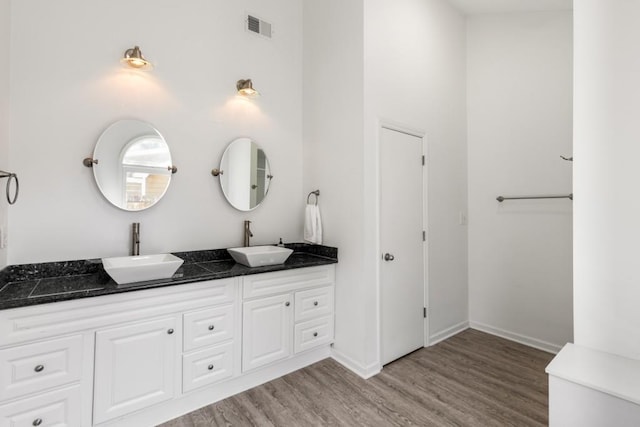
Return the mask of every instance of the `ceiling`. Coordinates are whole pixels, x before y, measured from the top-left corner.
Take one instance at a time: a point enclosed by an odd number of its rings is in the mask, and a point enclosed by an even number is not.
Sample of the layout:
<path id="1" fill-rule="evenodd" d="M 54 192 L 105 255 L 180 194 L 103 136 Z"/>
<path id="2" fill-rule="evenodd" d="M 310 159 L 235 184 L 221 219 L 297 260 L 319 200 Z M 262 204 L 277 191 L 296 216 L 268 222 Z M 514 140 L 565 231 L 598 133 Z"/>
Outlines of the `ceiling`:
<path id="1" fill-rule="evenodd" d="M 497 13 L 512 12 L 542 11 L 561 10 L 571 10 L 573 7 L 573 0 L 448 0 L 455 6 L 465 14 Z"/>

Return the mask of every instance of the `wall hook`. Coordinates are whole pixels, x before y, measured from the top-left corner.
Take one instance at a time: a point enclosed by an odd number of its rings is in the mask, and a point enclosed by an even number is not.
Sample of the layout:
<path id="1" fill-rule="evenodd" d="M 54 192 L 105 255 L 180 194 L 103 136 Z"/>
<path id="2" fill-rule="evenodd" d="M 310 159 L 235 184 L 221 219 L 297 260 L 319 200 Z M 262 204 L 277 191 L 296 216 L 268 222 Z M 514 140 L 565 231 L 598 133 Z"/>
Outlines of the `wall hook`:
<path id="1" fill-rule="evenodd" d="M 566 157 L 561 155 L 560 158 L 567 161 L 573 161 L 573 156 L 571 157 Z"/>

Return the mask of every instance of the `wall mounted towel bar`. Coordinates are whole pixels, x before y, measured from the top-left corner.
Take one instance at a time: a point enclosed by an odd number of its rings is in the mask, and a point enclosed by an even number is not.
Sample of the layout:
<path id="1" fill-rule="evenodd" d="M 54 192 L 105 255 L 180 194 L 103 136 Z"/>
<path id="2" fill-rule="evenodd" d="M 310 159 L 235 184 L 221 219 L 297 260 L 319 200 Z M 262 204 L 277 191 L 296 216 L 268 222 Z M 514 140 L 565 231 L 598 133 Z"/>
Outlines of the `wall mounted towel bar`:
<path id="1" fill-rule="evenodd" d="M 499 202 L 502 202 L 506 200 L 511 200 L 534 199 L 562 199 L 567 198 L 571 200 L 573 200 L 573 194 L 568 194 L 570 195 L 560 195 L 538 196 L 515 196 L 509 197 L 499 196 L 495 199 Z"/>
<path id="2" fill-rule="evenodd" d="M 12 205 L 17 201 L 19 190 L 19 181 L 17 175 L 13 173 L 2 171 L 0 169 L 0 178 L 8 178 L 6 186 L 6 198 L 8 203 Z M 15 192 L 13 198 L 10 195 L 10 188 L 12 179 L 15 181 Z"/>

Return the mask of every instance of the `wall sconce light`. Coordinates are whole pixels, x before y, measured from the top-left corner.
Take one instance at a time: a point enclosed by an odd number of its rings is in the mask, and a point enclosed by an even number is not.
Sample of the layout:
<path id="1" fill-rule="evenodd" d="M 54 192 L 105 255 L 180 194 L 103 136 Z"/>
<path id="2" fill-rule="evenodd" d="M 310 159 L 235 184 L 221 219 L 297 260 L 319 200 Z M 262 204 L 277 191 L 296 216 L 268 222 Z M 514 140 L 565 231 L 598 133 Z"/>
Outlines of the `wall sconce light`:
<path id="1" fill-rule="evenodd" d="M 251 79 L 247 79 L 243 80 L 238 80 L 236 87 L 239 95 L 247 97 L 254 97 L 259 96 L 259 92 L 253 88 Z"/>
<path id="2" fill-rule="evenodd" d="M 124 56 L 121 60 L 122 63 L 130 67 L 138 69 L 151 69 L 152 67 L 151 63 L 144 58 L 140 49 L 139 46 L 134 46 L 134 48 L 128 49 L 124 52 Z"/>

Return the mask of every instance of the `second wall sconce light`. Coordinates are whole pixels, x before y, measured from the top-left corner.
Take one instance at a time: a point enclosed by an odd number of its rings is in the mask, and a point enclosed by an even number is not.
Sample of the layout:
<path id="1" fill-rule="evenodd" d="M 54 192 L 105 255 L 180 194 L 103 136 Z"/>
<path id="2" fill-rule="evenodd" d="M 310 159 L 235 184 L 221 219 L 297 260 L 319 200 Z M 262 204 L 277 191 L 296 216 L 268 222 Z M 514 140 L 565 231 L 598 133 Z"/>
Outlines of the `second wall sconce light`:
<path id="1" fill-rule="evenodd" d="M 138 45 L 133 48 L 127 49 L 124 53 L 124 55 L 120 62 L 133 68 L 147 70 L 151 69 L 152 67 L 151 63 L 145 59 Z"/>
<path id="2" fill-rule="evenodd" d="M 259 96 L 259 92 L 253 88 L 251 79 L 242 79 L 237 81 L 236 87 L 239 95 L 247 97 L 254 97 Z"/>

